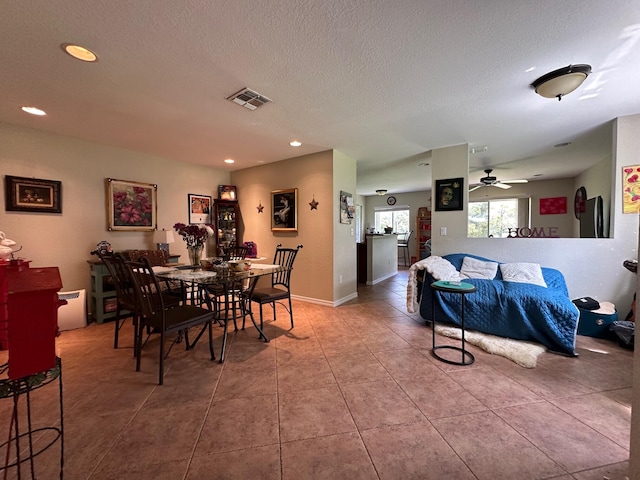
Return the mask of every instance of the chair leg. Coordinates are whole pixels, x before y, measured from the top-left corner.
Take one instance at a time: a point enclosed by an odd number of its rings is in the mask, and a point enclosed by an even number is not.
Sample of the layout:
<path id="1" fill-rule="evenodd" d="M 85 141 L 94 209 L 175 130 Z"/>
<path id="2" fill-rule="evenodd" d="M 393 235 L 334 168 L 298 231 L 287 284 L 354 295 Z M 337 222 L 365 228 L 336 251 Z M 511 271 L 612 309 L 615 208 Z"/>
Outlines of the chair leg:
<path id="1" fill-rule="evenodd" d="M 136 346 L 134 349 L 136 357 L 136 372 L 140 371 L 141 358 L 142 340 L 143 330 L 144 330 L 142 318 L 138 318 L 138 322 L 136 329 L 137 332 L 136 337 Z"/>
<path id="2" fill-rule="evenodd" d="M 215 359 L 215 355 L 213 345 L 213 337 L 212 328 L 213 318 L 212 320 L 208 322 L 208 328 L 209 344 L 209 348 L 211 356 L 211 360 L 214 361 Z"/>
<path id="3" fill-rule="evenodd" d="M 263 305 L 264 304 L 260 303 L 260 329 L 263 330 Z"/>
<path id="4" fill-rule="evenodd" d="M 114 349 L 118 348 L 119 333 L 120 325 L 120 309 L 121 308 L 117 307 L 115 321 L 114 320 L 115 325 L 114 340 Z"/>
<path id="5" fill-rule="evenodd" d="M 289 310 L 291 323 L 291 327 L 293 330 L 294 326 L 293 314 L 292 307 L 292 303 L 290 295 L 288 298 L 289 306 Z"/>
<path id="6" fill-rule="evenodd" d="M 164 362 L 164 339 L 165 341 L 164 331 L 160 331 L 160 347 L 159 370 L 159 379 L 158 383 L 159 385 L 163 385 Z"/>

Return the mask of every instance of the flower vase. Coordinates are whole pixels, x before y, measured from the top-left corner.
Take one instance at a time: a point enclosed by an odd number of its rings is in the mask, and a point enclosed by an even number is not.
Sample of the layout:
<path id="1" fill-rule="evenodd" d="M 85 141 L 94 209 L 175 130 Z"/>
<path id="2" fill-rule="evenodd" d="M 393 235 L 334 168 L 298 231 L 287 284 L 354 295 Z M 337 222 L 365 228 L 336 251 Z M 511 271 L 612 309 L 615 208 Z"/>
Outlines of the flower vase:
<path id="1" fill-rule="evenodd" d="M 189 257 L 190 263 L 192 266 L 196 266 L 200 265 L 200 262 L 203 249 L 203 245 L 197 245 L 195 246 L 187 246 L 187 249 Z"/>

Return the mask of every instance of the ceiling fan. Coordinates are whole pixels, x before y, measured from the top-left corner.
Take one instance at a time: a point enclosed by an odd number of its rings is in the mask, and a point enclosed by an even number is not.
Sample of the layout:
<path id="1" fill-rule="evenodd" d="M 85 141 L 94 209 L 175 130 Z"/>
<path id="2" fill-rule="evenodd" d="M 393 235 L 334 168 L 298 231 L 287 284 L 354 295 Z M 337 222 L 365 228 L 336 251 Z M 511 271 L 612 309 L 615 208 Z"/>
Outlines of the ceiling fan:
<path id="1" fill-rule="evenodd" d="M 485 169 L 484 171 L 488 176 L 480 178 L 480 183 L 472 185 L 469 192 L 476 190 L 483 187 L 487 187 L 491 186 L 496 187 L 503 189 L 507 189 L 511 188 L 511 184 L 519 184 L 528 183 L 528 180 L 524 179 L 512 180 L 506 180 L 502 181 L 498 180 L 496 176 L 491 176 L 492 169 Z"/>

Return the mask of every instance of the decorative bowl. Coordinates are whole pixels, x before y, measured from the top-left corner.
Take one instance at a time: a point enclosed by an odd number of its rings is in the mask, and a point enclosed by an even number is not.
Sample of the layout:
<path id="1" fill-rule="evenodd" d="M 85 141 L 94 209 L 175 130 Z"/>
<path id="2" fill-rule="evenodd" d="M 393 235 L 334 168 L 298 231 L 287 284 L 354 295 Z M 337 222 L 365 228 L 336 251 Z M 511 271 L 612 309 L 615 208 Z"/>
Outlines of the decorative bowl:
<path id="1" fill-rule="evenodd" d="M 244 260 L 230 260 L 228 263 L 230 270 L 238 272 L 245 271 L 249 270 L 251 266 L 251 260 L 247 259 L 242 259 Z"/>
<path id="2" fill-rule="evenodd" d="M 215 265 L 219 265 L 223 260 L 217 257 L 211 257 L 209 258 L 205 258 L 200 260 L 200 264 L 203 269 L 206 270 L 213 270 Z"/>

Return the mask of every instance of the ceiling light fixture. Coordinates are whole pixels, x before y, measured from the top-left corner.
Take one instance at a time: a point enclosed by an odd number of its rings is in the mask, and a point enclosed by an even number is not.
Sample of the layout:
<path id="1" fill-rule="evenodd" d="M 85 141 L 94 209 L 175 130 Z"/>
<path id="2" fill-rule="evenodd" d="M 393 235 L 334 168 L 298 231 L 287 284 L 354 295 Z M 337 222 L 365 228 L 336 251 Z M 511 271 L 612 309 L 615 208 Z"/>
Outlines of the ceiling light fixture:
<path id="1" fill-rule="evenodd" d="M 45 116 L 46 112 L 40 109 L 35 107 L 24 106 L 20 108 L 25 112 L 34 115 L 41 116 Z"/>
<path id="2" fill-rule="evenodd" d="M 382 196 L 386 194 L 387 192 L 387 190 L 385 189 L 377 189 L 376 191 L 377 195 Z"/>
<path id="3" fill-rule="evenodd" d="M 68 54 L 73 57 L 79 60 L 86 62 L 97 62 L 98 58 L 97 54 L 86 48 L 75 44 L 66 43 L 61 45 L 62 49 Z"/>
<path id="4" fill-rule="evenodd" d="M 300 141 L 295 140 L 290 142 L 290 146 L 294 147 L 298 147 L 302 145 Z"/>
<path id="5" fill-rule="evenodd" d="M 540 77 L 534 81 L 531 85 L 540 96 L 547 98 L 558 98 L 560 101 L 563 96 L 570 93 L 577 89 L 584 81 L 591 72 L 591 66 L 586 64 L 578 64 L 576 65 L 570 65 L 551 72 Z"/>
<path id="6" fill-rule="evenodd" d="M 235 163 L 235 160 L 228 158 L 230 159 L 225 159 L 224 162 L 228 164 L 232 164 Z"/>
<path id="7" fill-rule="evenodd" d="M 469 149 L 469 152 L 472 154 L 483 153 L 488 151 L 488 147 L 486 146 L 479 146 L 477 147 L 473 147 Z"/>

